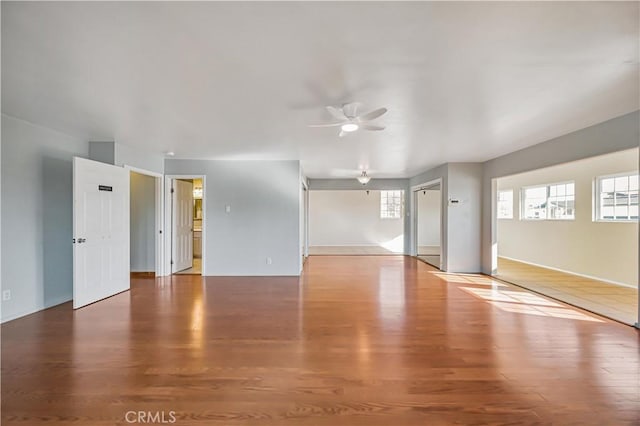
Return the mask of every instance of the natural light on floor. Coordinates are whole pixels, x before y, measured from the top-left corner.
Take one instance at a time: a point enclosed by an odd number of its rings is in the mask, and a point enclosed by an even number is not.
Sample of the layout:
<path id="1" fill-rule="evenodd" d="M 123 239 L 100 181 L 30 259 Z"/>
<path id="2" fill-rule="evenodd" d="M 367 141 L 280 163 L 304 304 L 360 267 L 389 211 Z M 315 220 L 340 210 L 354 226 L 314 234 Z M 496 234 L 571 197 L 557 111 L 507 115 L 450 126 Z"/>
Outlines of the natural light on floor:
<path id="1" fill-rule="evenodd" d="M 404 251 L 404 235 L 400 235 L 386 242 L 380 244 L 380 246 L 394 253 L 403 253 Z"/>
<path id="2" fill-rule="evenodd" d="M 546 299 L 535 294 L 511 290 L 462 287 L 463 290 L 475 296 L 484 300 L 502 310 L 508 312 L 577 320 L 596 322 L 603 322 L 603 321 L 580 312 L 572 308 L 566 307 L 556 302 Z"/>
<path id="3" fill-rule="evenodd" d="M 469 283 L 477 285 L 483 285 L 490 286 L 494 288 L 501 287 L 507 287 L 507 285 L 485 276 L 474 274 L 455 274 L 437 271 L 431 271 L 429 272 L 442 279 L 450 282 L 463 283 Z"/>

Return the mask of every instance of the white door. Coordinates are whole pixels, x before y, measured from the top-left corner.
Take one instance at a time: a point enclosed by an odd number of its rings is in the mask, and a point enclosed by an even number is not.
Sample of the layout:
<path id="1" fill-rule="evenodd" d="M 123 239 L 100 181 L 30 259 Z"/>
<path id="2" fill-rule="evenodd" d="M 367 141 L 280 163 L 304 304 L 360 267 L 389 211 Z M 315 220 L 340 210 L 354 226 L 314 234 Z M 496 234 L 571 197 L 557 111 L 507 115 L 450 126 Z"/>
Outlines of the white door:
<path id="1" fill-rule="evenodd" d="M 193 267 L 193 183 L 181 180 L 174 180 L 173 189 L 174 189 L 173 198 L 173 272 L 177 272 Z"/>
<path id="2" fill-rule="evenodd" d="M 73 192 L 74 196 L 73 223 L 73 305 L 74 309 L 90 304 L 126 290 L 130 289 L 129 228 L 129 171 L 123 168 L 81 158 L 73 157 Z"/>

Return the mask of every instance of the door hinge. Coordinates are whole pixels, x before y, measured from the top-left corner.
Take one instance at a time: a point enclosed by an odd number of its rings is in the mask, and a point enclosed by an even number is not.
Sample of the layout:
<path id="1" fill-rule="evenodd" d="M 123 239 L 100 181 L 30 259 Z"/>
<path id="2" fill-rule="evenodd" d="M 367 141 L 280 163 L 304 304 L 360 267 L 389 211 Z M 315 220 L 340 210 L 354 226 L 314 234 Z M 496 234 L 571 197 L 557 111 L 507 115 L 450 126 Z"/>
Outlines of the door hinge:
<path id="1" fill-rule="evenodd" d="M 170 264 L 173 265 L 174 263 L 173 259 L 172 261 L 171 259 Z"/>
<path id="2" fill-rule="evenodd" d="M 170 192 L 173 194 L 174 192 L 174 187 L 173 189 L 172 187 Z"/>

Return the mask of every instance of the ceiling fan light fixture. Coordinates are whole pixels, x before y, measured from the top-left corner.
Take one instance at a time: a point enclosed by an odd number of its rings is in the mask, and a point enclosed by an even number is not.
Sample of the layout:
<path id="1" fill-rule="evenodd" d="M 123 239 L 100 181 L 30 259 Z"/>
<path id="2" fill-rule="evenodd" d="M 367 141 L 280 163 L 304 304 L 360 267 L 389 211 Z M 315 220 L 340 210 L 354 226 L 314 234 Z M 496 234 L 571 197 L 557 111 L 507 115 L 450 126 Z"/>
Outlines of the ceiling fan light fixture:
<path id="1" fill-rule="evenodd" d="M 354 123 L 346 123 L 341 126 L 341 130 L 345 132 L 352 132 L 358 130 L 359 127 L 358 124 Z"/>
<path id="2" fill-rule="evenodd" d="M 357 177 L 357 180 L 363 185 L 365 185 L 370 181 L 371 177 L 367 175 L 367 171 L 363 171 L 361 175 Z"/>

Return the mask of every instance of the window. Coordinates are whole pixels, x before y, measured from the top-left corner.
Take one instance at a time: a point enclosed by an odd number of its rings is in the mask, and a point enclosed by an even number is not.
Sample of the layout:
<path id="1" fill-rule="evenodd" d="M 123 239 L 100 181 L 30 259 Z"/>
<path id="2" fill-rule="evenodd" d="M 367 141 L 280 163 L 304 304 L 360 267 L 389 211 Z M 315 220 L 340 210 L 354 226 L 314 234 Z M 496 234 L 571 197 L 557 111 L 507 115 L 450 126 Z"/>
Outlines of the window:
<path id="1" fill-rule="evenodd" d="M 498 192 L 497 207 L 497 219 L 513 219 L 513 190 L 502 190 Z"/>
<path id="2" fill-rule="evenodd" d="M 575 218 L 575 186 L 574 182 L 563 183 L 523 188 L 522 192 L 523 204 L 522 218 L 535 220 L 538 219 L 556 219 L 563 220 Z"/>
<path id="3" fill-rule="evenodd" d="M 597 193 L 596 216 L 597 220 L 612 221 L 626 221 L 638 219 L 638 174 L 627 174 L 623 175 L 599 177 L 597 181 Z"/>
<path id="4" fill-rule="evenodd" d="M 547 211 L 547 219 L 574 219 L 575 203 L 575 184 L 572 182 L 570 183 L 557 184 L 548 186 L 549 193 Z"/>
<path id="5" fill-rule="evenodd" d="M 403 203 L 403 191 L 399 190 L 400 191 L 381 191 L 380 206 L 380 217 L 383 219 L 398 219 L 402 217 Z"/>

